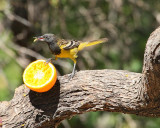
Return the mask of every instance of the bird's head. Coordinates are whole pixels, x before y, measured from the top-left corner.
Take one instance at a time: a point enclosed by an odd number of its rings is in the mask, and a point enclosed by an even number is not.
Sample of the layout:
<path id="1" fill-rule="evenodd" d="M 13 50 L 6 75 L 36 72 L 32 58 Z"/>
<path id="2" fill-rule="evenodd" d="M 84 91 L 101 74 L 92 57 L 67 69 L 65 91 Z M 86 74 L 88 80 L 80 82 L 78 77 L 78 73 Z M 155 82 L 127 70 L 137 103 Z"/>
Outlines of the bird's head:
<path id="1" fill-rule="evenodd" d="M 43 41 L 49 43 L 54 42 L 58 39 L 57 38 L 54 34 L 52 34 L 48 33 L 50 34 L 45 34 L 41 36 L 35 37 L 33 38 L 35 38 L 34 41 L 35 42 L 39 41 Z"/>

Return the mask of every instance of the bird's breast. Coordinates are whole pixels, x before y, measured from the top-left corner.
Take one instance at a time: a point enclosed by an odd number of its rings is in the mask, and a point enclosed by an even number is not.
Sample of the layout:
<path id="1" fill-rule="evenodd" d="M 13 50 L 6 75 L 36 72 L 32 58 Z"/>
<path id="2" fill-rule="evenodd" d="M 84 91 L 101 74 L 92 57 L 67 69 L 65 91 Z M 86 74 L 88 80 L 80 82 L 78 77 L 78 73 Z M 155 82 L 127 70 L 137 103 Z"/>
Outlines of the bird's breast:
<path id="1" fill-rule="evenodd" d="M 67 50 L 61 49 L 61 53 L 57 55 L 57 57 L 64 58 L 71 58 L 70 50 Z"/>
<path id="2" fill-rule="evenodd" d="M 55 43 L 50 43 L 52 44 L 48 44 L 51 51 L 54 55 L 58 55 L 61 54 L 61 50 L 59 46 Z"/>
<path id="3" fill-rule="evenodd" d="M 62 48 L 61 51 L 62 52 L 58 55 L 56 55 L 56 57 L 63 58 L 71 58 L 69 59 L 77 58 L 77 52 L 78 52 L 77 48 L 72 49 L 70 50 L 66 50 Z"/>

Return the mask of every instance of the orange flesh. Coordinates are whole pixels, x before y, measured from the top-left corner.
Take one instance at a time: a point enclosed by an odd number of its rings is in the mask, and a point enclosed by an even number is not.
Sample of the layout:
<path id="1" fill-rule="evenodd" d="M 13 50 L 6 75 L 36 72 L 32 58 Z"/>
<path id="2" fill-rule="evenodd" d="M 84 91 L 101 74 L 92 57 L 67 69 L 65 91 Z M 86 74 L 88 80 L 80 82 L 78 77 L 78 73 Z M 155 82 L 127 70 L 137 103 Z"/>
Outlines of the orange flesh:
<path id="1" fill-rule="evenodd" d="M 32 90 L 40 92 L 48 91 L 54 84 L 57 78 L 56 70 L 54 66 L 50 63 L 47 64 L 45 61 L 46 60 L 38 60 L 34 62 L 29 65 L 25 70 L 23 76 L 24 83 L 25 83 L 27 87 L 28 87 Z"/>

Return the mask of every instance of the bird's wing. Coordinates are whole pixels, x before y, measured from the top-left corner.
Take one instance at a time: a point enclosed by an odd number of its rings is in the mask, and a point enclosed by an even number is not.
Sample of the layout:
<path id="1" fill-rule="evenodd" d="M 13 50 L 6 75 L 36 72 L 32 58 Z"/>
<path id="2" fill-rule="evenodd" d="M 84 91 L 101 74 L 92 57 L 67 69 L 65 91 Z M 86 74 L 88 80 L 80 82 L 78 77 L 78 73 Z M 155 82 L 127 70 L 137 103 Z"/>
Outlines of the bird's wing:
<path id="1" fill-rule="evenodd" d="M 68 40 L 60 39 L 62 40 L 58 41 L 59 46 L 63 48 L 65 50 L 69 50 L 77 47 L 77 49 L 80 44 L 80 41 L 72 40 Z"/>

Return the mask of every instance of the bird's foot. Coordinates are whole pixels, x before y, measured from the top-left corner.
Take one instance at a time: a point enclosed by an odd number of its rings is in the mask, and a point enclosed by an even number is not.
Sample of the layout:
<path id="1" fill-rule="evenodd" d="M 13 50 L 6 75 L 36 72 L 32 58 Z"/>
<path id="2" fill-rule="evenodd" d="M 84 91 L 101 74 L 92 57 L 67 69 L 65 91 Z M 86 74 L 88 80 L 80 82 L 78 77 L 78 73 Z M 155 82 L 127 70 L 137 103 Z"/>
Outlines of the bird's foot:
<path id="1" fill-rule="evenodd" d="M 48 58 L 45 62 L 46 64 L 51 63 L 53 62 L 51 61 L 55 59 L 52 58 Z"/>
<path id="2" fill-rule="evenodd" d="M 72 80 L 72 79 L 75 75 L 77 71 L 72 72 L 69 76 L 68 81 Z"/>

